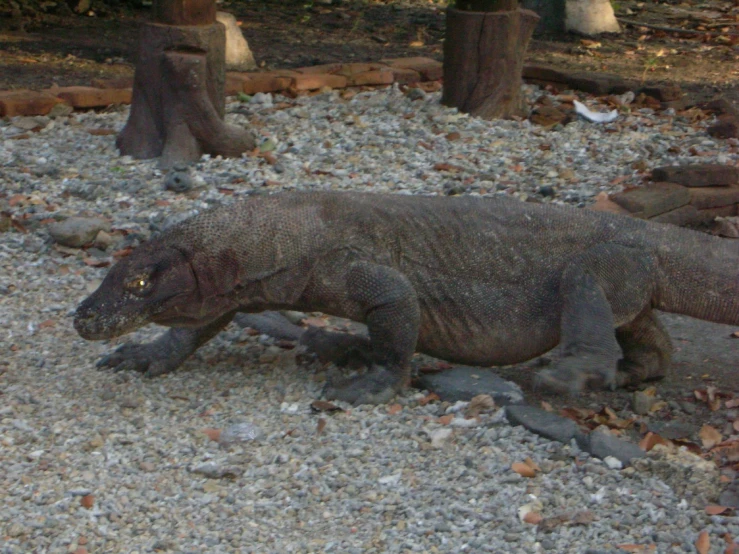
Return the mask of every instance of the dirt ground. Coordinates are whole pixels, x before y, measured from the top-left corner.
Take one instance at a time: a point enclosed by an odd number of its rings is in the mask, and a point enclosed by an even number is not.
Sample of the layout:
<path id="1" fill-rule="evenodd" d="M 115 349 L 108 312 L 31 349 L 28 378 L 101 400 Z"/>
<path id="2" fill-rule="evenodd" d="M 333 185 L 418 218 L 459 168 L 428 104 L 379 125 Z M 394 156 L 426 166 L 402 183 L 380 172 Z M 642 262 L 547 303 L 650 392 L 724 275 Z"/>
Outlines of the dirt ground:
<path id="1" fill-rule="evenodd" d="M 693 34 L 669 32 L 626 24 L 622 35 L 587 40 L 573 35 L 550 41 L 538 36 L 530 45 L 527 61 L 550 64 L 558 68 L 604 71 L 648 82 L 672 82 L 694 92 L 718 93 L 739 102 L 739 4 L 735 1 L 687 1 L 681 2 L 618 2 L 617 13 L 626 19 L 649 25 L 697 31 Z M 441 58 L 444 33 L 444 5 L 430 1 L 392 2 L 350 0 L 329 2 L 256 0 L 224 2 L 219 8 L 236 14 L 261 69 L 304 66 L 337 61 L 367 61 L 406 56 Z M 148 9 L 134 11 L 98 12 L 88 16 L 59 16 L 51 14 L 21 22 L 0 16 L 0 89 L 29 88 L 86 84 L 93 78 L 133 75 L 137 22 L 150 16 Z M 658 385 L 658 396 L 672 403 L 648 416 L 651 422 L 676 422 L 695 430 L 688 438 L 699 443 L 698 428 L 709 423 L 726 437 L 738 412 L 723 405 L 713 412 L 706 401 L 697 399 L 694 391 L 713 386 L 721 393 L 732 393 L 739 398 L 739 339 L 729 338 L 736 329 L 672 316 L 668 321 L 677 349 L 673 378 Z M 521 383 L 533 401 L 546 400 L 558 409 L 568 404 L 597 410 L 606 405 L 617 410 L 629 407 L 632 395 L 628 392 L 586 394 L 577 398 L 538 397 L 530 388 L 530 372 L 503 371 L 504 375 Z M 695 406 L 694 414 L 677 407 L 681 401 Z"/>

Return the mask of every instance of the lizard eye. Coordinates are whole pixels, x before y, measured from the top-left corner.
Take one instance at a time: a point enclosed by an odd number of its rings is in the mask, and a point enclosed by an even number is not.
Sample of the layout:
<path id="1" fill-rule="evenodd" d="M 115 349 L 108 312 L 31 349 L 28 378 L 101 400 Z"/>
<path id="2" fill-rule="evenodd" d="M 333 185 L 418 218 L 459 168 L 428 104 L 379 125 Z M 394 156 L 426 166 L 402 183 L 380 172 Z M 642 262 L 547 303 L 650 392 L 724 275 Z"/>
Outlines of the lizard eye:
<path id="1" fill-rule="evenodd" d="M 152 282 L 147 274 L 142 274 L 136 276 L 128 281 L 125 286 L 128 291 L 139 296 L 146 296 L 152 289 Z"/>

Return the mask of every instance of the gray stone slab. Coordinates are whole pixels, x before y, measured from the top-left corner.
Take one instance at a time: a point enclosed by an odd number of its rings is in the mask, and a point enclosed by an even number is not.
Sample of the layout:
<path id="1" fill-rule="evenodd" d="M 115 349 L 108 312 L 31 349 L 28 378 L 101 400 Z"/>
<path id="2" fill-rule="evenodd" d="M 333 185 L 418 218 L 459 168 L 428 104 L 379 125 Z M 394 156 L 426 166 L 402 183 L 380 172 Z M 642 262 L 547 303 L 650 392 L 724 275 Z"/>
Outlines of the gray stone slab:
<path id="1" fill-rule="evenodd" d="M 523 405 L 517 405 L 506 407 L 506 417 L 512 425 L 521 425 L 530 431 L 551 440 L 555 440 L 567 444 L 575 437 L 579 434 L 579 429 L 576 423 L 569 419 L 533 406 Z"/>
<path id="2" fill-rule="evenodd" d="M 504 406 L 515 404 L 520 404 L 524 402 L 523 393 L 519 386 L 498 376 L 491 370 L 486 368 L 463 366 L 455 366 L 450 369 L 435 373 L 421 373 L 417 380 L 418 386 L 436 393 L 442 400 L 451 402 L 462 401 L 468 401 L 480 394 L 488 394 L 493 398 L 497 405 Z"/>
<path id="3" fill-rule="evenodd" d="M 611 195 L 611 199 L 619 205 L 626 209 L 634 216 L 645 218 L 650 218 L 681 207 L 691 202 L 691 194 L 690 189 L 673 183 L 654 183 L 643 187 L 639 187 Z"/>
<path id="4" fill-rule="evenodd" d="M 622 462 L 624 466 L 629 465 L 632 459 L 644 457 L 647 454 L 637 445 L 619 438 L 609 433 L 595 431 L 588 434 L 579 434 L 575 437 L 578 445 L 581 449 L 601 459 L 611 456 Z"/>

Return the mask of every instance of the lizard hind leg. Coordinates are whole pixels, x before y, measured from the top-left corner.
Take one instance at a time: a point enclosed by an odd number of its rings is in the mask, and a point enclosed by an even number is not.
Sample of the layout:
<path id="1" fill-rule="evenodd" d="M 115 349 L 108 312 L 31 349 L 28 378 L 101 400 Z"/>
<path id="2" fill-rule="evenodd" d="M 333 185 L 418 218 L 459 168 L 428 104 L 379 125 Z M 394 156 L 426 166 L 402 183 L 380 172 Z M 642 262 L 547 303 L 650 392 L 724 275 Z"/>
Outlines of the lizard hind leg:
<path id="1" fill-rule="evenodd" d="M 561 300 L 560 340 L 562 357 L 553 368 L 540 372 L 535 379 L 535 386 L 559 393 L 574 393 L 589 388 L 614 388 L 622 384 L 618 371 L 624 345 L 629 347 L 630 355 L 627 359 L 631 365 L 642 357 L 625 337 L 634 337 L 646 324 L 623 325 L 620 341 L 617 336 L 617 322 L 635 321 L 651 302 L 653 291 L 654 260 L 648 253 L 641 250 L 612 243 L 601 243 L 583 252 L 572 260 L 563 271 L 559 289 Z M 622 372 L 636 372 L 635 366 L 621 364 Z"/>
<path id="2" fill-rule="evenodd" d="M 669 336 L 656 314 L 649 307 L 633 321 L 616 329 L 616 337 L 623 351 L 623 359 L 618 363 L 617 386 L 633 386 L 645 381 L 661 379 L 667 375 L 671 360 L 672 344 Z"/>

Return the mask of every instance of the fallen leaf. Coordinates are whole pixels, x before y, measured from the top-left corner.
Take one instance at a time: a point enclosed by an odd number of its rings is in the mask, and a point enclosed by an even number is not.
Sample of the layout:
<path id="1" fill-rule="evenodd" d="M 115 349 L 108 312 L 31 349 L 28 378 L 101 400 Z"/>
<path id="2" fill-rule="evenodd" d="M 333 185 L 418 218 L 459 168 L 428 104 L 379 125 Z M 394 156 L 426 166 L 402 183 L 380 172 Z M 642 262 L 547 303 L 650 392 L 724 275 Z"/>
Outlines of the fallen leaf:
<path id="1" fill-rule="evenodd" d="M 462 135 L 458 132 L 454 131 L 455 132 L 451 132 L 446 135 L 446 139 L 449 141 L 455 141 L 460 139 Z"/>
<path id="2" fill-rule="evenodd" d="M 317 427 L 316 432 L 318 435 L 322 434 L 327 424 L 326 419 L 322 418 L 319 418 L 317 423 Z"/>
<path id="3" fill-rule="evenodd" d="M 90 494 L 86 495 L 85 495 L 80 498 L 80 503 L 83 507 L 87 509 L 91 509 L 93 507 L 94 503 L 94 496 Z"/>
<path id="4" fill-rule="evenodd" d="M 731 333 L 731 337 L 734 338 L 739 338 L 739 331 L 734 331 L 736 332 Z"/>
<path id="5" fill-rule="evenodd" d="M 133 251 L 133 247 L 125 247 L 125 248 L 115 251 L 112 254 L 113 258 L 118 259 L 129 256 Z"/>
<path id="6" fill-rule="evenodd" d="M 540 514 L 532 511 L 525 514 L 523 518 L 523 522 L 535 525 L 537 525 L 543 520 L 543 516 Z"/>
<path id="7" fill-rule="evenodd" d="M 55 326 L 57 321 L 49 319 L 44 321 L 40 323 L 38 327 L 39 329 L 46 328 L 50 328 Z"/>
<path id="8" fill-rule="evenodd" d="M 541 401 L 541 405 L 542 409 L 548 412 L 553 412 L 554 409 L 550 403 L 545 401 Z"/>
<path id="9" fill-rule="evenodd" d="M 511 465 L 511 469 L 523 477 L 532 478 L 536 476 L 536 470 L 524 462 L 516 462 Z"/>
<path id="10" fill-rule="evenodd" d="M 699 438 L 701 439 L 704 449 L 709 450 L 721 442 L 722 438 L 721 434 L 713 427 L 707 424 L 703 425 L 699 433 Z"/>
<path id="11" fill-rule="evenodd" d="M 705 507 L 705 512 L 709 515 L 718 515 L 724 513 L 732 508 L 724 506 L 716 505 L 709 505 Z"/>
<path id="12" fill-rule="evenodd" d="M 221 434 L 221 429 L 213 428 L 206 428 L 201 430 L 203 434 L 205 434 L 211 441 L 218 442 Z"/>
<path id="13" fill-rule="evenodd" d="M 698 554 L 708 554 L 710 547 L 710 539 L 707 531 L 703 530 L 699 535 L 696 541 L 695 546 Z"/>
<path id="14" fill-rule="evenodd" d="M 739 396 L 738 398 L 734 398 L 725 402 L 725 404 L 726 408 L 731 409 L 739 407 Z"/>
<path id="15" fill-rule="evenodd" d="M 449 415 L 445 415 L 438 418 L 438 422 L 442 425 L 449 425 L 454 418 L 454 414 L 447 414 Z"/>
<path id="16" fill-rule="evenodd" d="M 343 411 L 343 409 L 336 405 L 330 402 L 321 400 L 316 400 L 311 403 L 310 408 L 315 412 L 327 412 L 329 413 L 339 411 Z"/>
<path id="17" fill-rule="evenodd" d="M 527 465 L 536 472 L 542 471 L 539 465 L 529 457 L 527 457 L 523 462 Z"/>
<path id="18" fill-rule="evenodd" d="M 387 411 L 389 415 L 395 415 L 401 412 L 403 408 L 401 404 L 396 403 L 389 406 L 388 405 Z"/>
<path id="19" fill-rule="evenodd" d="M 87 131 L 90 135 L 97 136 L 101 136 L 114 135 L 118 133 L 114 130 L 110 129 L 98 128 L 89 128 L 91 129 L 87 129 Z"/>
<path id="20" fill-rule="evenodd" d="M 439 401 L 440 399 L 441 398 L 437 394 L 432 392 L 425 396 L 419 400 L 419 405 L 424 406 L 432 402 Z"/>
<path id="21" fill-rule="evenodd" d="M 433 167 L 434 170 L 439 171 L 457 172 L 462 170 L 462 168 L 453 164 L 443 163 L 436 163 Z"/>
<path id="22" fill-rule="evenodd" d="M 639 447 L 646 452 L 650 451 L 657 445 L 662 445 L 666 446 L 672 443 L 668 440 L 652 432 L 648 432 L 642 439 L 639 443 Z"/>

